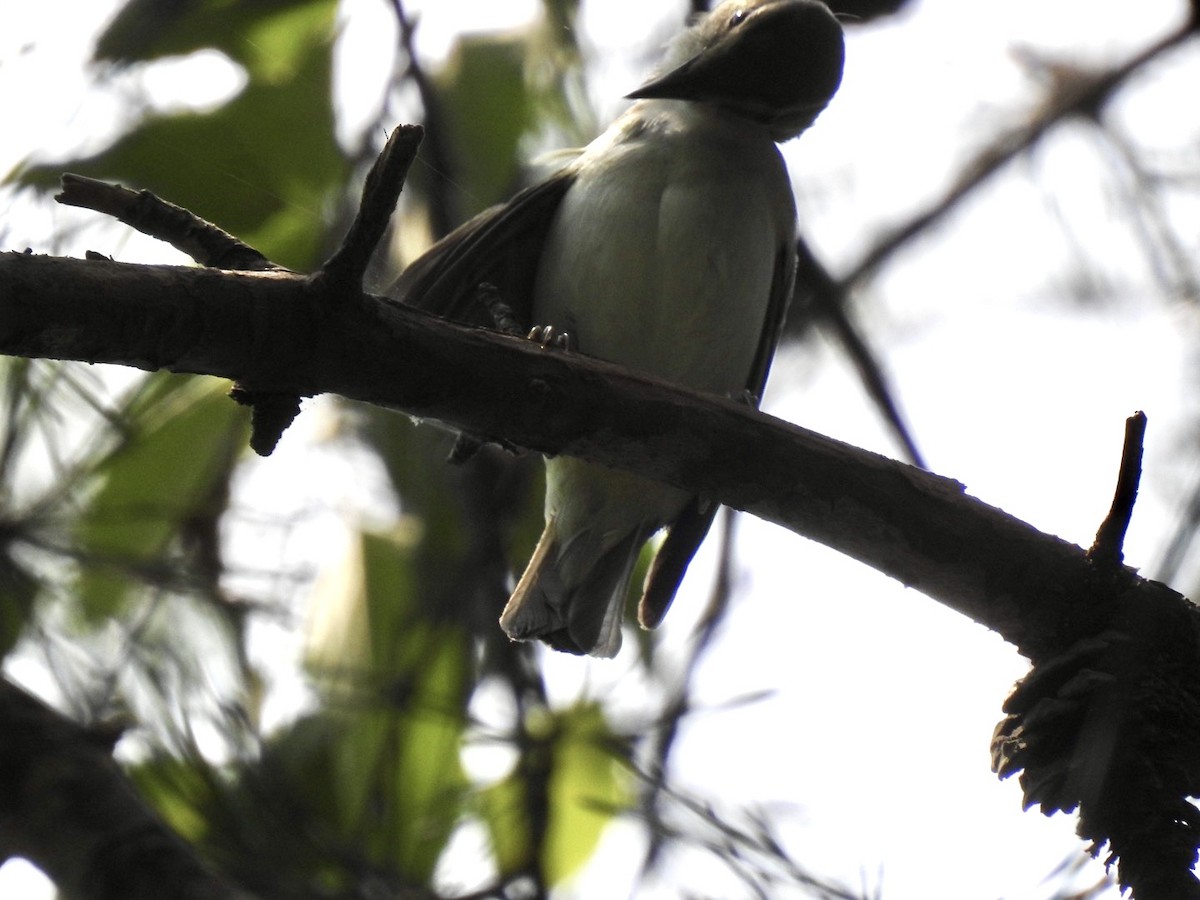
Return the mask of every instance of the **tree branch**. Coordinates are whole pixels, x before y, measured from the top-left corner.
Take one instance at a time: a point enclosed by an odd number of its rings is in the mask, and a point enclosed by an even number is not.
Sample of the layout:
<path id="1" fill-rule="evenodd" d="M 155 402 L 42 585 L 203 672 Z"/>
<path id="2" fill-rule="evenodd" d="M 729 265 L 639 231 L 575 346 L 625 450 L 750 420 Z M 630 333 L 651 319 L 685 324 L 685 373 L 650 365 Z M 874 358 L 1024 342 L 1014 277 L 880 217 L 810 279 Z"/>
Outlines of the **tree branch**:
<path id="1" fill-rule="evenodd" d="M 0 858 L 19 855 L 35 863 L 53 879 L 63 895 L 76 900 L 158 900 L 166 891 L 177 900 L 253 900 L 251 895 L 232 886 L 213 874 L 188 846 L 144 803 L 110 755 L 111 748 L 86 728 L 68 720 L 7 680 L 0 679 L 0 802 Z"/>
<path id="2" fill-rule="evenodd" d="M 284 272 L 232 272 L 7 253 L 0 256 L 0 354 L 123 364 L 144 369 L 215 375 L 254 384 L 256 389 L 307 396 L 327 392 L 399 410 L 540 452 L 573 455 L 632 471 L 718 499 L 850 555 L 998 632 L 1034 660 L 1091 630 L 1087 598 L 1090 568 L 1085 552 L 967 495 L 961 484 L 793 426 L 731 401 L 708 397 L 569 352 L 549 351 L 520 339 L 454 324 L 380 298 Z M 1123 587 L 1159 592 L 1130 570 L 1123 569 Z"/>

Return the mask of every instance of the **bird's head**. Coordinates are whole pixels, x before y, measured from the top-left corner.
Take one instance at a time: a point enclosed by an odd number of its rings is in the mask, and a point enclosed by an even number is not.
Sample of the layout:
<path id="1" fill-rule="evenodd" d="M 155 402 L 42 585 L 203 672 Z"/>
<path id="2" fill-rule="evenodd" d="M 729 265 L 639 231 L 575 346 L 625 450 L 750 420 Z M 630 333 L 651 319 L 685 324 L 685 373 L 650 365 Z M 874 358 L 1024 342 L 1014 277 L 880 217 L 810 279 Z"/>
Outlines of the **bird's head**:
<path id="1" fill-rule="evenodd" d="M 842 29 L 830 10 L 820 0 L 726 0 L 669 44 L 662 72 L 627 97 L 684 100 L 717 105 L 747 119 L 767 126 L 776 141 L 789 140 L 807 128 L 831 99 L 841 81 L 844 53 Z"/>

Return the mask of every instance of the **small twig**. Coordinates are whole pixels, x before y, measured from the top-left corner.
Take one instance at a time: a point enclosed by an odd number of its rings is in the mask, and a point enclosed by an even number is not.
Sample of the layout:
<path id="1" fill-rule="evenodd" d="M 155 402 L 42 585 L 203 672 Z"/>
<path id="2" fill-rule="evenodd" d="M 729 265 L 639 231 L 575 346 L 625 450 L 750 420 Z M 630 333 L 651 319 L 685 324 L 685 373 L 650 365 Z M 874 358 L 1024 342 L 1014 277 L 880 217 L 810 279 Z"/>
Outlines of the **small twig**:
<path id="1" fill-rule="evenodd" d="M 417 125 L 401 125 L 394 130 L 367 175 L 358 211 L 341 245 L 312 279 L 312 284 L 324 297 L 335 298 L 359 294 L 369 261 L 385 232 L 422 139 L 423 129 Z M 292 394 L 259 391 L 238 384 L 231 393 L 234 400 L 252 408 L 251 448 L 262 457 L 270 455 L 285 431 L 299 414 L 301 397 Z"/>
<path id="2" fill-rule="evenodd" d="M 60 203 L 93 210 L 111 216 L 145 234 L 168 243 L 205 267 L 244 271 L 264 271 L 281 269 L 258 251 L 186 209 L 163 200 L 148 190 L 137 191 L 76 174 L 66 173 L 62 176 L 62 191 L 54 197 Z"/>
<path id="3" fill-rule="evenodd" d="M 136 191 L 82 176 L 67 174 L 63 176 L 63 191 L 55 198 L 60 202 L 108 214 L 146 234 L 168 242 L 206 267 L 245 271 L 283 270 L 262 254 L 184 208 L 164 201 L 148 191 Z M 385 231 L 424 133 L 420 126 L 401 125 L 394 131 L 367 176 L 358 212 L 341 246 L 314 277 L 313 283 L 328 296 L 337 296 L 348 290 L 358 295 L 369 260 Z M 238 403 L 252 408 L 251 448 L 260 455 L 269 455 L 300 410 L 300 396 L 259 390 L 239 382 L 229 394 Z"/>
<path id="4" fill-rule="evenodd" d="M 1147 421 L 1146 413 L 1139 411 L 1126 420 L 1124 445 L 1118 479 L 1110 511 L 1099 528 L 1094 542 L 1087 554 L 1089 560 L 1100 565 L 1118 567 L 1123 563 L 1123 542 L 1129 525 L 1137 495 L 1142 469 L 1143 444 Z"/>
<path id="5" fill-rule="evenodd" d="M 371 257 L 385 232 L 422 138 L 423 130 L 419 125 L 401 125 L 393 131 L 366 178 L 358 211 L 341 245 L 312 279 L 313 285 L 324 297 L 337 298 L 361 292 L 363 279 Z M 252 410 L 250 447 L 260 456 L 270 456 L 285 431 L 299 414 L 301 398 L 291 394 L 261 391 L 239 384 L 229 394 L 238 403 L 250 406 Z"/>
<path id="6" fill-rule="evenodd" d="M 424 134 L 424 129 L 418 125 L 401 125 L 394 130 L 369 172 L 364 184 L 360 206 L 341 246 L 323 266 L 317 278 L 340 289 L 359 289 L 369 261 L 385 232 Z"/>
<path id="7" fill-rule="evenodd" d="M 420 125 L 402 125 L 393 132 L 368 173 L 359 207 L 342 243 L 312 279 L 313 287 L 329 299 L 362 292 L 362 279 L 376 247 L 382 239 L 413 162 L 424 131 Z M 258 456 L 269 456 L 300 412 L 300 397 L 275 391 L 261 391 L 239 384 L 228 395 L 251 410 L 250 447 Z"/>

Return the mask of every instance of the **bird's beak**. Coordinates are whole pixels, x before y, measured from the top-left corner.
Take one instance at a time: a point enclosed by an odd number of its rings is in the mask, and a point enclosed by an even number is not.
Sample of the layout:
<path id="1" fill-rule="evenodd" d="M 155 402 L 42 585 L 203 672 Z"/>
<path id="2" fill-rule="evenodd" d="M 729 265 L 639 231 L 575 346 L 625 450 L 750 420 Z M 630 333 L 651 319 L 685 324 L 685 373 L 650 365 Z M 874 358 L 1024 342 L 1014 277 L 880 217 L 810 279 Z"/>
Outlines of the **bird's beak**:
<path id="1" fill-rule="evenodd" d="M 631 99 L 655 98 L 697 101 L 723 105 L 748 118 L 773 126 L 780 124 L 790 137 L 807 127 L 834 94 L 841 80 L 844 51 L 841 27 L 827 7 L 816 0 L 783 0 L 748 6 L 737 25 L 734 20 L 707 22 L 700 27 L 713 30 L 712 42 L 692 58 L 627 95 Z M 710 16 L 720 15 L 720 8 Z"/>

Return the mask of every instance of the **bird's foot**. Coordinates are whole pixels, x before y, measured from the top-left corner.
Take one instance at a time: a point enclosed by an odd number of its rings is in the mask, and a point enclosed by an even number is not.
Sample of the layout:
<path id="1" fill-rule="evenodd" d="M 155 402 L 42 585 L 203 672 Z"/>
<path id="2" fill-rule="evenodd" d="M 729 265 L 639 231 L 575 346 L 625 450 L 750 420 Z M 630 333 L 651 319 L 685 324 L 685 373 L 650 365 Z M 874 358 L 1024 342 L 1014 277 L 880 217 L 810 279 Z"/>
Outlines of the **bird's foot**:
<path id="1" fill-rule="evenodd" d="M 575 350 L 575 341 L 569 333 L 557 330 L 551 325 L 533 327 L 527 334 L 528 339 L 540 344 L 543 348 L 570 351 Z"/>
<path id="2" fill-rule="evenodd" d="M 482 282 L 477 286 L 475 298 L 478 303 L 482 305 L 489 315 L 496 330 L 506 334 L 517 336 L 522 334 L 524 330 L 514 314 L 510 305 L 504 300 L 498 287 L 490 282 Z"/>

